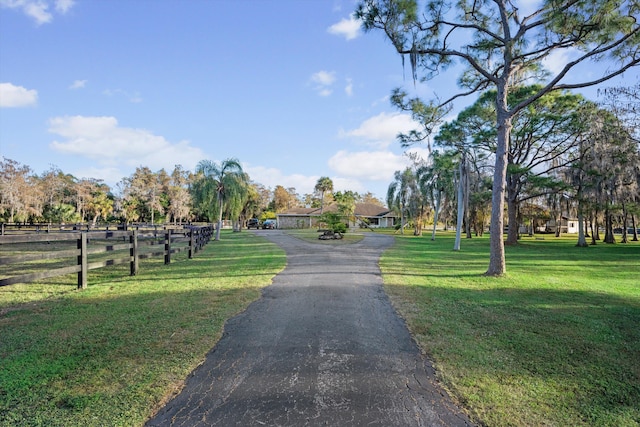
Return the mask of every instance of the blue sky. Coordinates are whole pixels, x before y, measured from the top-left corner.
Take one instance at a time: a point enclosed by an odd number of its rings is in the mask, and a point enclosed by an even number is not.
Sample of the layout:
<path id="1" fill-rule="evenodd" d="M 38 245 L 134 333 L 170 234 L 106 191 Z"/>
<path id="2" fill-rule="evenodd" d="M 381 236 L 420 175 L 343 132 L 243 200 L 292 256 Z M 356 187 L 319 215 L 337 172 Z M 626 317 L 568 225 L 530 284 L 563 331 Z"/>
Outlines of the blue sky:
<path id="1" fill-rule="evenodd" d="M 38 174 L 53 166 L 77 177 L 100 178 L 112 186 L 140 166 L 171 171 L 176 163 L 191 171 L 201 159 L 219 161 L 236 156 L 254 181 L 269 187 L 295 187 L 300 195 L 311 192 L 319 176 L 330 176 L 337 190 L 370 191 L 383 199 L 394 172 L 408 163 L 394 136 L 415 126 L 408 115 L 397 112 L 388 101 L 391 89 L 403 85 L 426 97 L 455 89 L 455 73 L 415 88 L 398 55 L 379 32 L 364 34 L 350 17 L 357 3 L 351 0 L 0 0 L 0 155 L 29 166 Z M 425 146 L 415 150 L 426 153 Z"/>

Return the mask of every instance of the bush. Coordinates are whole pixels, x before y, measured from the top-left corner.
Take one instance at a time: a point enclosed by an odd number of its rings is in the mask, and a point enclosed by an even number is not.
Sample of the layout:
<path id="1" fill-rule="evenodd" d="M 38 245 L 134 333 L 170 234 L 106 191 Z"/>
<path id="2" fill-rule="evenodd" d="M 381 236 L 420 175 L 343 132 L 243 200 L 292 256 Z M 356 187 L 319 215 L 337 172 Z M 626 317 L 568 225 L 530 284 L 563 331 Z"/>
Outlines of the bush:
<path id="1" fill-rule="evenodd" d="M 320 217 L 318 222 L 334 232 L 346 233 L 347 229 L 347 225 L 342 222 L 342 217 L 340 214 L 329 212 L 324 212 Z"/>
<path id="2" fill-rule="evenodd" d="M 338 232 L 343 234 L 347 232 L 347 225 L 341 222 L 339 223 L 338 223 L 333 226 L 333 230 L 334 232 Z"/>

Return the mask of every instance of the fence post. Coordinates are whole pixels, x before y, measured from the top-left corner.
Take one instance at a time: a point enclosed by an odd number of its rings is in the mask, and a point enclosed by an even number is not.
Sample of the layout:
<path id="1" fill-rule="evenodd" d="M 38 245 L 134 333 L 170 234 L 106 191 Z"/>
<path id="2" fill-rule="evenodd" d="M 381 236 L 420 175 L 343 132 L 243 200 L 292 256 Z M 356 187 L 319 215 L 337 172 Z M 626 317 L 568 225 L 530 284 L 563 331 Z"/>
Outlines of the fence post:
<path id="1" fill-rule="evenodd" d="M 171 251 L 171 231 L 169 228 L 165 233 L 165 248 L 164 263 L 165 265 L 170 263 Z"/>
<path id="2" fill-rule="evenodd" d="M 80 254 L 78 256 L 78 264 L 81 267 L 78 273 L 78 289 L 86 289 L 87 285 L 87 232 L 82 232 L 77 242 L 77 247 L 80 251 Z"/>
<path id="3" fill-rule="evenodd" d="M 130 264 L 130 276 L 134 276 L 138 274 L 138 249 L 137 230 L 134 229 L 129 236 L 130 246 L 130 255 L 131 259 Z"/>
<path id="4" fill-rule="evenodd" d="M 191 228 L 189 232 L 189 241 L 188 258 L 191 259 L 193 258 L 195 241 L 194 236 L 195 232 L 195 228 Z"/>

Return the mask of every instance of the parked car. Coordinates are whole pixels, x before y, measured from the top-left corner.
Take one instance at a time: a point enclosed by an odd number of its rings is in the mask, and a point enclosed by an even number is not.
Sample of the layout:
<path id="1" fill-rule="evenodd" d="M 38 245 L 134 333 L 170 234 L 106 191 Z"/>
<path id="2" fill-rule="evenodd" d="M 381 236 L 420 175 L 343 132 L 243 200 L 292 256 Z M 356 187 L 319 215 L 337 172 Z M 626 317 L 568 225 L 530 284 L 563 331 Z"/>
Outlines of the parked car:
<path id="1" fill-rule="evenodd" d="M 260 223 L 258 219 L 256 218 L 252 218 L 247 221 L 247 228 L 249 229 L 253 228 L 258 229 L 260 228 Z"/>
<path id="2" fill-rule="evenodd" d="M 276 227 L 276 221 L 274 220 L 265 220 L 261 227 L 264 229 L 275 229 Z"/>

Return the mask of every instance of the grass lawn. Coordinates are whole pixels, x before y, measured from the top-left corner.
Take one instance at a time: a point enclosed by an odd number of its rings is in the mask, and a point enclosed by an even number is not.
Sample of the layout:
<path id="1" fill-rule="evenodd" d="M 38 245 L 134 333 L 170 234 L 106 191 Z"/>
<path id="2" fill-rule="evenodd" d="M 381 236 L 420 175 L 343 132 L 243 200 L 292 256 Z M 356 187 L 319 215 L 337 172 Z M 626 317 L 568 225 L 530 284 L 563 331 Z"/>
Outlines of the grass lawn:
<path id="1" fill-rule="evenodd" d="M 575 425 L 640 426 L 640 244 L 599 245 L 587 248 L 575 248 L 575 237 L 540 240 L 524 238 L 518 247 L 507 247 L 507 276 L 498 279 L 481 276 L 488 266 L 488 237 L 462 241 L 462 251 L 453 253 L 453 234 L 439 234 L 433 243 L 428 236 L 414 237 L 409 234 L 397 235 L 396 245 L 383 254 L 381 262 L 386 289 L 423 349 L 434 359 L 440 379 L 477 420 L 489 426 Z M 89 272 L 89 289 L 76 291 L 74 275 L 30 284 L 0 287 L 0 426 L 140 426 L 165 400 L 181 388 L 183 380 L 217 342 L 225 320 L 244 309 L 285 265 L 284 251 L 251 233 L 223 232 L 222 241 L 212 242 L 192 260 L 177 256 L 166 267 L 161 258 L 141 261 L 139 276 L 129 277 L 126 264 Z M 316 232 L 291 232 L 296 237 L 323 244 L 344 244 L 360 241 L 361 233 L 348 233 L 342 241 L 318 241 Z"/>
<path id="2" fill-rule="evenodd" d="M 286 230 L 287 234 L 296 238 L 310 242 L 326 245 L 341 245 L 355 243 L 361 241 L 364 237 L 364 233 L 369 233 L 369 231 L 361 231 L 355 232 L 349 231 L 343 234 L 343 239 L 333 239 L 323 240 L 319 239 L 320 233 L 315 229 L 293 229 L 291 230 Z"/>
<path id="3" fill-rule="evenodd" d="M 429 237 L 398 236 L 396 245 L 384 254 L 381 263 L 385 286 L 399 312 L 403 315 L 420 347 L 433 358 L 442 382 L 471 413 L 474 418 L 489 426 L 640 426 L 640 243 L 612 245 L 600 244 L 587 248 L 575 248 L 576 236 L 557 238 L 545 236 L 545 240 L 523 238 L 520 245 L 506 248 L 508 275 L 500 278 L 483 277 L 488 264 L 489 237 L 463 239 L 460 252 L 453 252 L 454 235 L 438 234 L 435 243 Z"/>
<path id="4" fill-rule="evenodd" d="M 211 243 L 192 260 L 187 260 L 186 255 L 174 257 L 170 266 L 164 266 L 162 258 L 141 261 L 139 276 L 129 277 L 127 264 L 89 272 L 89 288 L 81 292 L 75 289 L 75 275 L 50 279 L 37 283 L 0 287 L 0 426 L 124 426 L 141 425 L 171 394 L 179 390 L 183 380 L 204 358 L 220 337 L 224 321 L 259 297 L 261 288 L 271 283 L 272 277 L 284 268 L 286 260 L 283 250 L 250 233 L 223 232 L 221 241 Z"/>

